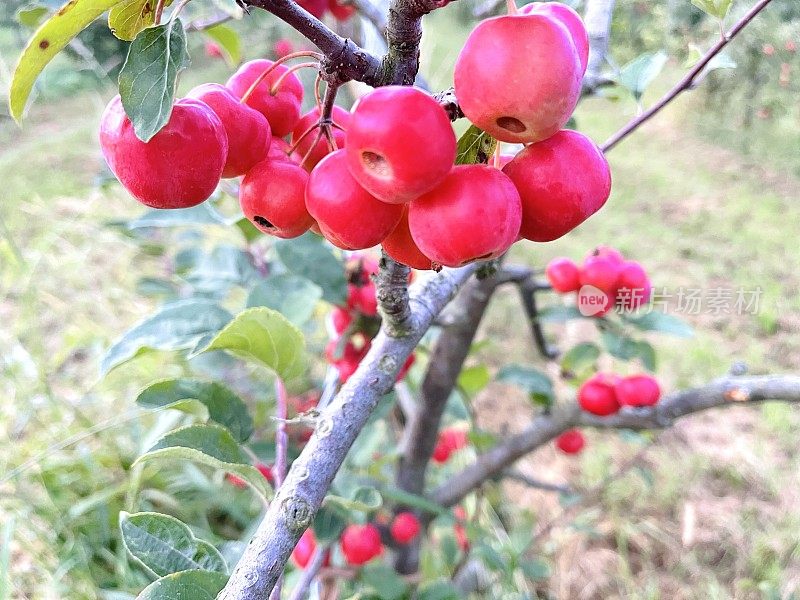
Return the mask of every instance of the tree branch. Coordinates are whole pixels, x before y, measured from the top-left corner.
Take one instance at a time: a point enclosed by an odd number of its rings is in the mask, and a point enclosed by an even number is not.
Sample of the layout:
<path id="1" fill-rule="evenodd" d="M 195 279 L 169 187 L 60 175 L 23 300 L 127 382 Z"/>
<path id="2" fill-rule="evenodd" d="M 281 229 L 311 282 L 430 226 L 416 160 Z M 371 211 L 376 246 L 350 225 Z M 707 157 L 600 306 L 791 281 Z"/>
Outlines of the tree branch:
<path id="1" fill-rule="evenodd" d="M 408 329 L 403 337 L 391 336 L 384 325 L 374 340 L 370 350 L 354 374 L 341 389 L 330 405 L 322 410 L 313 435 L 298 458 L 293 463 L 283 484 L 270 504 L 266 514 L 223 590 L 217 600 L 253 600 L 268 597 L 293 549 L 303 532 L 312 522 L 336 473 L 357 436 L 382 396 L 392 388 L 397 373 L 434 319 L 476 269 L 475 264 L 458 269 L 448 269 L 418 282 L 410 290 L 409 303 L 411 310 Z"/>
<path id="2" fill-rule="evenodd" d="M 587 0 L 585 7 L 583 18 L 589 39 L 589 54 L 587 70 L 583 82 L 583 93 L 590 93 L 608 81 L 602 74 L 606 60 L 613 12 L 616 0 Z"/>
<path id="3" fill-rule="evenodd" d="M 650 108 L 635 118 L 607 140 L 601 148 L 605 152 L 609 151 L 620 142 L 659 112 L 683 92 L 693 87 L 696 81 L 706 67 L 716 55 L 720 53 L 734 37 L 744 29 L 772 0 L 759 0 L 727 33 L 723 35 L 717 43 L 698 61 L 696 65 L 657 102 Z"/>
<path id="4" fill-rule="evenodd" d="M 568 429 L 578 426 L 612 429 L 658 429 L 671 426 L 678 418 L 711 408 L 771 400 L 800 402 L 800 376 L 785 375 L 751 377 L 726 376 L 701 387 L 673 393 L 666 396 L 654 407 L 644 408 L 626 408 L 614 415 L 605 418 L 597 417 L 583 411 L 574 403 L 556 410 L 550 415 L 542 415 L 534 419 L 524 431 L 507 439 L 479 457 L 477 461 L 456 475 L 432 494 L 433 501 L 446 506 L 454 505 L 485 481 L 501 473 L 520 458 L 547 443 Z"/>

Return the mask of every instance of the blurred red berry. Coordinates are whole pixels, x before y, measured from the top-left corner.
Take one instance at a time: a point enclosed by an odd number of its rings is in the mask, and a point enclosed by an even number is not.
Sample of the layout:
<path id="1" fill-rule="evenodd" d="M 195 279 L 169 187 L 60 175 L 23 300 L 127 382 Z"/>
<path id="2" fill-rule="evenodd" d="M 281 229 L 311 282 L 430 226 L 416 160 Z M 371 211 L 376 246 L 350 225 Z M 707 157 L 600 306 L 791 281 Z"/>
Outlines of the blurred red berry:
<path id="1" fill-rule="evenodd" d="M 558 449 L 567 454 L 576 454 L 582 451 L 585 445 L 585 439 L 582 433 L 576 429 L 571 429 L 563 433 L 556 438 L 556 445 Z"/>
<path id="2" fill-rule="evenodd" d="M 656 379 L 649 375 L 643 374 L 625 377 L 618 381 L 614 387 L 615 393 L 619 401 L 620 405 L 637 407 L 652 406 L 658 402 L 661 396 L 661 389 Z"/>
<path id="3" fill-rule="evenodd" d="M 614 413 L 618 411 L 620 407 L 615 391 L 615 385 L 619 379 L 614 376 L 600 373 L 597 373 L 582 384 L 578 392 L 578 400 L 582 409 L 593 414 L 600 416 L 606 416 Z"/>
<path id="4" fill-rule="evenodd" d="M 216 42 L 210 41 L 205 42 L 205 52 L 206 56 L 214 58 L 220 58 L 223 56 L 221 48 Z"/>
<path id="5" fill-rule="evenodd" d="M 273 46 L 273 52 L 277 58 L 281 58 L 285 56 L 294 52 L 294 47 L 292 42 L 289 39 L 283 38 L 276 41 Z"/>
<path id="6" fill-rule="evenodd" d="M 376 526 L 372 524 L 361 525 L 351 524 L 346 527 L 341 536 L 340 545 L 342 552 L 347 560 L 348 564 L 356 566 L 364 564 L 381 554 L 383 550 L 380 533 Z"/>
<path id="7" fill-rule="evenodd" d="M 576 291 L 580 288 L 580 272 L 578 267 L 575 262 L 568 258 L 560 257 L 554 259 L 548 263 L 545 273 L 548 280 L 555 291 L 562 293 L 566 293 Z"/>
<path id="8" fill-rule="evenodd" d="M 391 525 L 390 530 L 393 539 L 399 544 L 407 544 L 417 537 L 421 529 L 420 523 L 416 516 L 410 512 L 400 512 L 394 519 Z"/>

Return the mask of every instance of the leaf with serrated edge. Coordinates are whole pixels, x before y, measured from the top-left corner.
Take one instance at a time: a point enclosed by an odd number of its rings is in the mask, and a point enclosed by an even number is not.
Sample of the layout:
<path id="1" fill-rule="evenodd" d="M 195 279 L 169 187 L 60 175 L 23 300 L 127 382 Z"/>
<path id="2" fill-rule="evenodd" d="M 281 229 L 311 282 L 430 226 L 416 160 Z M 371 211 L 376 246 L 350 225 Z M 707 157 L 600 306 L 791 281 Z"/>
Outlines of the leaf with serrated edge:
<path id="1" fill-rule="evenodd" d="M 243 358 L 256 361 L 271 369 L 284 380 L 289 380 L 303 373 L 305 366 L 303 358 L 304 338 L 300 330 L 277 311 L 263 307 L 249 308 L 240 313 L 212 339 L 210 344 L 201 351 L 225 350 Z"/>
<path id="2" fill-rule="evenodd" d="M 9 91 L 9 106 L 11 116 L 18 122 L 20 121 L 35 81 L 46 65 L 79 33 L 98 17 L 122 0 L 70 0 L 57 11 L 36 30 L 21 54 L 13 74 Z"/>
<path id="3" fill-rule="evenodd" d="M 119 91 L 123 107 L 132 124 L 137 137 L 144 142 L 149 141 L 169 120 L 172 110 L 178 73 L 189 64 L 185 32 L 179 18 L 174 21 L 142 30 L 130 46 L 126 60 L 119 74 Z"/>
<path id="4" fill-rule="evenodd" d="M 163 577 L 150 584 L 137 596 L 136 600 L 214 600 L 227 582 L 228 576 L 220 573 L 198 570 L 190 570 L 176 573 Z"/>
<path id="5" fill-rule="evenodd" d="M 248 459 L 228 430 L 218 425 L 206 424 L 204 425 L 192 425 L 177 429 L 165 435 L 145 453 L 136 459 L 134 465 L 154 460 L 173 459 L 189 460 L 231 473 L 240 477 L 252 486 L 265 501 L 270 497 L 264 476 L 254 467 L 248 464 Z"/>
<path id="6" fill-rule="evenodd" d="M 189 570 L 200 570 L 227 573 L 228 569 L 226 561 L 215 547 L 206 541 L 196 538 L 188 526 L 179 520 L 171 516 L 153 512 L 146 512 L 131 514 L 123 511 L 118 518 L 123 542 L 130 555 L 156 577 L 161 577 L 177 572 Z"/>
<path id="7" fill-rule="evenodd" d="M 189 379 L 168 379 L 153 383 L 139 393 L 136 403 L 147 408 L 171 408 L 183 410 L 187 401 L 196 401 L 204 405 L 208 411 L 208 417 L 228 429 L 237 441 L 242 442 L 247 440 L 253 432 L 253 421 L 244 402 L 235 393 L 225 386 L 216 382 L 207 382 Z"/>

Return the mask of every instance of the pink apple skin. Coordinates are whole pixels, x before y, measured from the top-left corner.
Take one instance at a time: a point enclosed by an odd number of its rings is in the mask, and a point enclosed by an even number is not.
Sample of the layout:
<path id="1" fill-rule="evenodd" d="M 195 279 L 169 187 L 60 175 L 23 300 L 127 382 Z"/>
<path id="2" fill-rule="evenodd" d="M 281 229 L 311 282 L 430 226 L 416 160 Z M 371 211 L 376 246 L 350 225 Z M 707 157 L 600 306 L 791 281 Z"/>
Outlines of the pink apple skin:
<path id="1" fill-rule="evenodd" d="M 621 405 L 637 407 L 650 406 L 657 404 L 661 396 L 661 389 L 657 381 L 653 376 L 646 375 L 636 375 L 625 377 L 616 383 L 615 388 L 616 395 Z"/>
<path id="2" fill-rule="evenodd" d="M 585 74 L 588 65 L 589 45 L 589 40 L 587 32 L 582 19 L 576 11 L 567 5 L 559 2 L 532 2 L 519 9 L 519 14 L 540 14 L 548 16 L 557 20 L 566 27 L 570 34 L 580 59 L 582 68 L 581 75 Z"/>
<path id="3" fill-rule="evenodd" d="M 455 91 L 462 109 L 470 121 L 499 140 L 511 143 L 531 143 L 543 140 L 555 134 L 565 125 L 578 102 L 581 87 L 582 69 L 576 48 L 567 29 L 559 22 L 545 15 L 532 14 L 495 17 L 481 22 L 470 34 L 456 62 L 454 78 Z"/>
<path id="4" fill-rule="evenodd" d="M 261 81 L 246 102 L 250 106 L 265 116 L 269 122 L 274 137 L 282 137 L 290 133 L 300 118 L 300 108 L 303 97 L 303 86 L 296 74 L 292 73 L 284 79 L 275 95 L 270 95 L 270 87 L 289 69 L 282 63 L 268 74 L 265 79 Z M 265 59 L 256 59 L 243 64 L 235 74 L 227 81 L 226 85 L 237 98 L 241 99 L 258 77 L 272 65 L 273 61 Z"/>
<path id="5" fill-rule="evenodd" d="M 377 89 L 359 99 L 352 112 L 345 145 L 350 172 L 360 185 L 380 200 L 389 203 L 403 203 L 408 202 L 430 190 L 443 179 L 453 165 L 456 153 L 456 140 L 450 121 L 442 107 L 427 93 L 409 86 L 385 86 Z"/>
<path id="6" fill-rule="evenodd" d="M 311 127 L 319 121 L 320 112 L 318 107 L 314 107 L 311 111 L 303 115 L 292 132 L 291 145 L 295 144 L 300 137 Z M 313 150 L 303 165 L 306 170 L 311 171 L 316 164 L 330 152 L 328 143 L 324 135 L 316 142 Z M 310 133 L 297 145 L 296 152 L 300 157 L 305 157 L 311 148 L 320 130 L 316 129 Z M 350 120 L 350 112 L 338 106 L 334 106 L 332 114 L 333 121 L 346 130 Z M 345 131 L 334 126 L 331 130 L 338 150 L 345 147 Z"/>
<path id="7" fill-rule="evenodd" d="M 611 178 L 609 166 L 604 156 L 597 146 L 585 136 L 575 131 L 564 130 L 546 140 L 528 146 L 503 168 L 503 172 L 510 177 L 519 191 L 522 202 L 523 217 L 520 235 L 526 239 L 538 242 L 551 241 L 561 237 L 579 225 L 600 209 L 609 198 L 611 187 Z"/>
<path id="8" fill-rule="evenodd" d="M 272 138 L 271 130 L 268 121 L 262 114 L 248 106 L 239 102 L 226 87 L 216 83 L 207 83 L 196 87 L 188 93 L 187 97 L 199 100 L 207 104 L 220 118 L 228 138 L 228 157 L 222 174 L 223 178 L 237 177 L 245 174 L 256 164 L 262 161 L 268 154 Z"/>
<path id="9" fill-rule="evenodd" d="M 408 210 L 409 226 L 413 240 L 424 255 L 434 262 L 448 267 L 457 267 L 476 260 L 484 260 L 500 256 L 517 240 L 522 216 L 519 194 L 510 180 L 500 171 L 486 165 L 471 164 L 455 166 L 440 185 L 411 203 Z"/>
<path id="10" fill-rule="evenodd" d="M 308 180 L 308 174 L 298 165 L 288 160 L 267 159 L 258 164 L 249 171 L 242 181 L 239 192 L 240 205 L 246 217 L 262 232 L 281 238 L 294 238 L 308 230 L 314 222 L 305 205 L 305 190 Z"/>
<path id="11" fill-rule="evenodd" d="M 394 229 L 402 217 L 403 206 L 382 202 L 361 187 L 348 171 L 345 150 L 338 150 L 324 157 L 311 173 L 306 191 L 306 205 L 309 212 L 316 221 L 324 237 L 337 247 L 348 250 L 366 249 L 381 243 Z"/>
<path id="12" fill-rule="evenodd" d="M 108 104 L 101 118 L 99 136 L 102 153 L 110 168 L 120 182 L 138 201 L 152 208 L 168 209 L 192 207 L 202 202 L 213 193 L 220 180 L 228 152 L 228 142 L 222 122 L 208 105 L 193 99 L 181 99 L 175 103 L 168 123 L 147 144 L 136 137 L 132 124 L 125 113 L 118 95 Z"/>

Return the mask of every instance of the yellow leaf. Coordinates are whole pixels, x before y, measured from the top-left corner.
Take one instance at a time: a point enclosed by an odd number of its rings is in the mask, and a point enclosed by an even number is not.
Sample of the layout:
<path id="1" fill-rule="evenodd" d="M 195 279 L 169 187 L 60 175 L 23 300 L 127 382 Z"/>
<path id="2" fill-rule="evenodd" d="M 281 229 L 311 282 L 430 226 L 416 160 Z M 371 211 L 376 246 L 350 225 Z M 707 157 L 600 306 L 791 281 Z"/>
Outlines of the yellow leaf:
<path id="1" fill-rule="evenodd" d="M 70 0 L 38 28 L 21 54 L 13 75 L 9 95 L 9 105 L 11 114 L 16 121 L 20 121 L 35 80 L 47 64 L 81 31 L 104 12 L 122 0 Z"/>
<path id="2" fill-rule="evenodd" d="M 138 33 L 143 29 L 155 24 L 155 8 L 158 0 L 122 0 L 110 10 L 108 18 L 109 27 L 114 35 L 120 39 L 127 41 L 133 41 Z M 163 6 L 170 6 L 173 0 L 167 0 Z"/>

